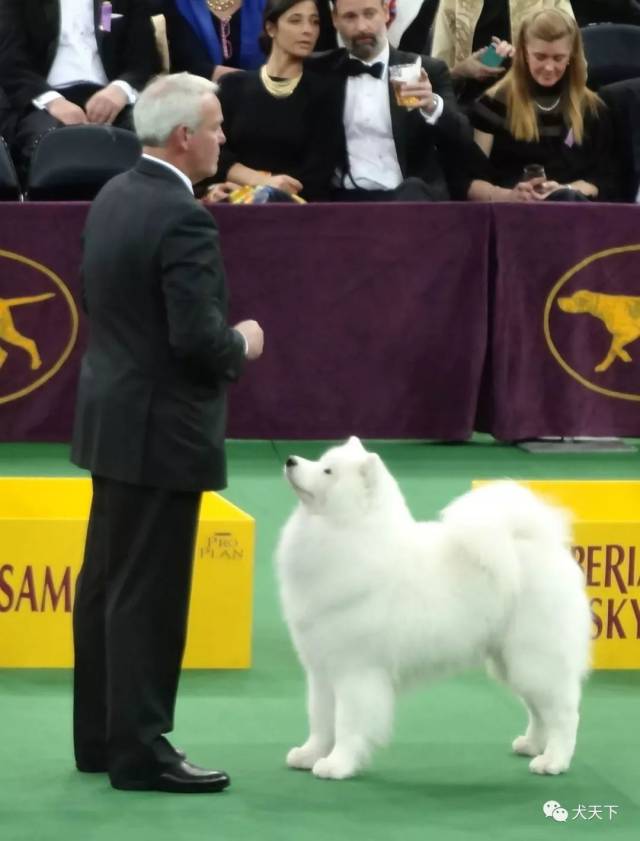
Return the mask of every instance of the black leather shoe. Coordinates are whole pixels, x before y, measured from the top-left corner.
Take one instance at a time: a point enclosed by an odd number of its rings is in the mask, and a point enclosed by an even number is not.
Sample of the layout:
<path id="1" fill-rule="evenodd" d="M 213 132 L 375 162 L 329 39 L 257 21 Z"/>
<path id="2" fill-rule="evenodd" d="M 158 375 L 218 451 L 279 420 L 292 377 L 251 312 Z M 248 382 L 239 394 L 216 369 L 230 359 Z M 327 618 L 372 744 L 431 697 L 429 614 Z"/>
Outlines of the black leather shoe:
<path id="1" fill-rule="evenodd" d="M 143 791 L 159 791 L 177 793 L 204 793 L 219 792 L 225 789 L 230 783 L 229 777 L 225 772 L 208 770 L 192 764 L 185 759 L 170 765 L 154 779 L 149 782 L 134 780 L 117 780 L 111 779 L 112 786 L 117 789 Z"/>
<path id="2" fill-rule="evenodd" d="M 227 774 L 222 771 L 208 770 L 192 764 L 185 759 L 171 766 L 161 774 L 150 787 L 153 790 L 177 793 L 203 793 L 220 792 L 229 786 L 230 780 Z"/>

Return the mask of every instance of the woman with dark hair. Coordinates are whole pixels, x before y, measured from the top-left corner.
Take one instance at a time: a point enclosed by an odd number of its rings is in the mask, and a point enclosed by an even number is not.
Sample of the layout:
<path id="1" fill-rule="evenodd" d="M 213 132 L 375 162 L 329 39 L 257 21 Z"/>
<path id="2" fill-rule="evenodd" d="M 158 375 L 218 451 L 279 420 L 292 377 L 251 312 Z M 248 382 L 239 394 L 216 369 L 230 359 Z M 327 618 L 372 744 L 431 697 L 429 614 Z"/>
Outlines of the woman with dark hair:
<path id="1" fill-rule="evenodd" d="M 539 201 L 547 199 L 573 201 L 592 199 L 609 200 L 617 198 L 617 177 L 611 120 L 607 108 L 597 95 L 586 87 L 587 69 L 580 33 L 574 18 L 556 9 L 546 9 L 533 14 L 524 20 L 517 39 L 512 68 L 507 75 L 476 102 L 471 118 L 475 131 L 475 140 L 486 156 L 486 171 L 472 182 L 468 194 L 470 199 L 482 201 Z"/>
<path id="2" fill-rule="evenodd" d="M 268 59 L 259 70 L 225 75 L 221 81 L 219 96 L 223 111 L 226 142 L 221 151 L 217 178 L 243 185 L 271 185 L 292 194 L 300 194 L 305 200 L 320 200 L 328 197 L 334 157 L 331 153 L 331 127 L 339 125 L 340 115 L 334 113 L 334 98 L 330 95 L 329 84 L 321 75 L 303 69 L 303 61 L 314 49 L 319 33 L 318 8 L 314 0 L 267 0 L 263 18 L 263 30 L 259 41 Z"/>
<path id="3" fill-rule="evenodd" d="M 165 0 L 163 9 L 165 20 L 171 72 L 185 71 L 216 81 L 231 70 L 257 70 L 265 59 L 258 43 L 266 0 Z M 335 44 L 335 36 L 327 2 L 323 1 L 319 13 L 322 31 L 326 46 L 319 44 L 318 49 L 329 48 Z"/>

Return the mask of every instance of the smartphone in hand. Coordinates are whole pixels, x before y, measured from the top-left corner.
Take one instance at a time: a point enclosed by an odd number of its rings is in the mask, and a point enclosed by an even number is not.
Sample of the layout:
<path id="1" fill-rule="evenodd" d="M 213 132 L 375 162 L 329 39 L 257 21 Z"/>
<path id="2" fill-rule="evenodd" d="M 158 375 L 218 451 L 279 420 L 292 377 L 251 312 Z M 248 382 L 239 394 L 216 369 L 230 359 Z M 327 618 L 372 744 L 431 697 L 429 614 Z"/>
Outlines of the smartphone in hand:
<path id="1" fill-rule="evenodd" d="M 488 46 L 486 50 L 479 59 L 482 64 L 489 67 L 500 67 L 504 61 L 504 57 L 499 55 L 497 52 L 495 44 L 492 44 Z"/>

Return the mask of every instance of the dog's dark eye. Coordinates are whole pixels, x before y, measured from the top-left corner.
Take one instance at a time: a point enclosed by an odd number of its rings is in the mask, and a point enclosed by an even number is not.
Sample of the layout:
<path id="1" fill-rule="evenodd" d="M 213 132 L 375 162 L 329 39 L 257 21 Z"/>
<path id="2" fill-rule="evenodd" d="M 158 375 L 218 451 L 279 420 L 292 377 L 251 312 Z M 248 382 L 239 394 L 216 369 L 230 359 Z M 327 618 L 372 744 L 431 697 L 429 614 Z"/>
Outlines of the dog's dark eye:
<path id="1" fill-rule="evenodd" d="M 332 470 L 329 468 L 325 468 L 323 472 L 328 475 L 332 474 Z"/>

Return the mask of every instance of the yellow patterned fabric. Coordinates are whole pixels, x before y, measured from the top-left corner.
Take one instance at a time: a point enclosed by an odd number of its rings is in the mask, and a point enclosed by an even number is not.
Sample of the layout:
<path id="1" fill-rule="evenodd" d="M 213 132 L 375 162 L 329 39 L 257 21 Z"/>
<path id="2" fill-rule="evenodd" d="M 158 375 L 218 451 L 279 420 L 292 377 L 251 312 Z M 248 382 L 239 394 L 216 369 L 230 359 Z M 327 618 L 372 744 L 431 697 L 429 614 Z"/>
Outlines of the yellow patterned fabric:
<path id="1" fill-rule="evenodd" d="M 444 60 L 451 68 L 471 54 L 475 28 L 480 17 L 485 0 L 441 0 L 435 21 L 432 53 L 434 57 Z M 522 21 L 528 14 L 546 8 L 557 8 L 574 17 L 570 0 L 510 0 L 511 42 L 514 43 Z"/>

